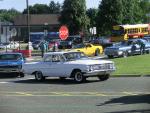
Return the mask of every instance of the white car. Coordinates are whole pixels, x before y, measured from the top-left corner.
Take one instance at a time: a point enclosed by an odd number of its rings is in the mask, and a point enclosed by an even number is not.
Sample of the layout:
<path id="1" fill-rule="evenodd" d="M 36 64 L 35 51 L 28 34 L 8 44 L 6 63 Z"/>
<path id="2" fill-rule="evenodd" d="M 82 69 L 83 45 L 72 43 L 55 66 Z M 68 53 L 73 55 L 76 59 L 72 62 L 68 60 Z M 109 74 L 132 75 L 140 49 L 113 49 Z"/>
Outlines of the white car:
<path id="1" fill-rule="evenodd" d="M 15 49 L 19 47 L 19 43 L 17 42 L 11 42 L 9 43 L 1 43 L 0 45 L 0 49 L 7 49 L 5 48 L 10 49 Z"/>
<path id="2" fill-rule="evenodd" d="M 34 75 L 36 80 L 41 81 L 45 79 L 45 77 L 60 77 L 60 79 L 71 78 L 75 79 L 73 80 L 79 83 L 84 81 L 88 77 L 97 77 L 101 80 L 107 80 L 112 72 L 115 71 L 115 67 L 114 62 L 105 60 L 97 60 L 91 59 L 86 56 L 81 52 L 73 52 L 69 51 L 71 52 L 54 52 L 46 53 L 44 56 L 43 61 L 37 62 L 30 62 L 23 64 L 23 68 L 22 66 L 23 71 L 25 74 Z"/>

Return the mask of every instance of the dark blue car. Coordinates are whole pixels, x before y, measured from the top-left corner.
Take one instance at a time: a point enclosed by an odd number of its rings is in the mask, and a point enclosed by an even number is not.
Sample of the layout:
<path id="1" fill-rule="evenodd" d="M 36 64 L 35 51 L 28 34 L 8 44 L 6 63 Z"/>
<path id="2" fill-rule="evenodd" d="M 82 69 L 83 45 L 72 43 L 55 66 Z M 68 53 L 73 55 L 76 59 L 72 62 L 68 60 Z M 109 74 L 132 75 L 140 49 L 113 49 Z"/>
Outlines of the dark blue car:
<path id="1" fill-rule="evenodd" d="M 129 39 L 128 41 L 124 41 L 117 43 L 112 46 L 108 47 L 106 47 L 104 51 L 104 52 L 106 56 L 107 54 L 108 58 L 116 57 L 120 57 L 118 56 L 122 57 L 126 57 L 130 55 L 139 54 L 141 54 L 140 46 L 139 42 L 143 42 L 145 46 L 145 53 L 150 53 L 150 43 L 143 39 Z M 134 51 L 133 49 L 134 46 Z"/>
<path id="2" fill-rule="evenodd" d="M 25 59 L 21 53 L 0 53 L 0 72 L 1 76 L 3 72 L 3 75 L 5 72 L 5 74 L 9 73 L 14 74 L 17 76 L 24 77 L 24 75 L 22 71 L 22 64 L 25 63 Z"/>

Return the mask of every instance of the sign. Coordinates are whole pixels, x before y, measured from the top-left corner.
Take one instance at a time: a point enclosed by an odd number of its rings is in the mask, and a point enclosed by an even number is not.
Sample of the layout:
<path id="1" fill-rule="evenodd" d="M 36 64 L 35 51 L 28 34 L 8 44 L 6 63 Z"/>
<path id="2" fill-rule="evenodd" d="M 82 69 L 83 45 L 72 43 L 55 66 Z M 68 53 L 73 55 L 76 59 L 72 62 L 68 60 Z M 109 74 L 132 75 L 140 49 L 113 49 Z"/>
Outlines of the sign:
<path id="1" fill-rule="evenodd" d="M 17 31 L 14 27 L 12 30 L 11 28 L 11 36 L 16 36 L 17 35 Z"/>
<path id="2" fill-rule="evenodd" d="M 91 34 L 94 35 L 96 35 L 97 34 L 96 27 L 93 27 L 89 29 Z"/>
<path id="3" fill-rule="evenodd" d="M 61 39 L 62 40 L 66 40 L 67 39 L 69 34 L 69 30 L 68 30 L 67 26 L 64 26 L 64 25 L 60 27 L 59 32 L 59 36 Z"/>

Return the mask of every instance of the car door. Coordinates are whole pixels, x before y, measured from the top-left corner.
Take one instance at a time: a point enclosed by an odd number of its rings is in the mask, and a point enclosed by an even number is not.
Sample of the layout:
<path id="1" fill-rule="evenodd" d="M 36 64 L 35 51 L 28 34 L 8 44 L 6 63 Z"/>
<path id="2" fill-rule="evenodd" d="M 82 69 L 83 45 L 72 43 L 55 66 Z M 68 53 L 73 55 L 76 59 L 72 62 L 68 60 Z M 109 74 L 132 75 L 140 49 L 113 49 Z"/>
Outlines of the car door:
<path id="1" fill-rule="evenodd" d="M 64 73 L 64 68 L 63 63 L 64 65 L 63 59 L 61 55 L 51 55 L 47 57 L 47 59 L 46 57 L 44 61 L 45 63 L 45 67 L 44 72 L 46 76 L 56 77 L 65 76 Z"/>
<path id="2" fill-rule="evenodd" d="M 86 44 L 85 50 L 86 54 L 86 55 L 90 56 L 93 55 L 93 50 L 91 45 L 90 44 Z"/>

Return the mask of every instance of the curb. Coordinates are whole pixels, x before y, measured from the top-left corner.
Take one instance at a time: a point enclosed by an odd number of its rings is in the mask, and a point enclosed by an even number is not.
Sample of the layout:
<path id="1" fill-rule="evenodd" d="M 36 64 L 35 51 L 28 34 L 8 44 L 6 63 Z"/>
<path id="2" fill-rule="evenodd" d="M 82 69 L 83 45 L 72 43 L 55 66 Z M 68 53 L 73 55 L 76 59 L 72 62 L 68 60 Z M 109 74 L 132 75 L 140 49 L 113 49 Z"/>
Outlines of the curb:
<path id="1" fill-rule="evenodd" d="M 140 75 L 142 74 L 137 75 L 131 74 L 132 75 L 127 74 L 129 75 L 111 75 L 111 77 L 150 77 L 150 75 Z"/>

